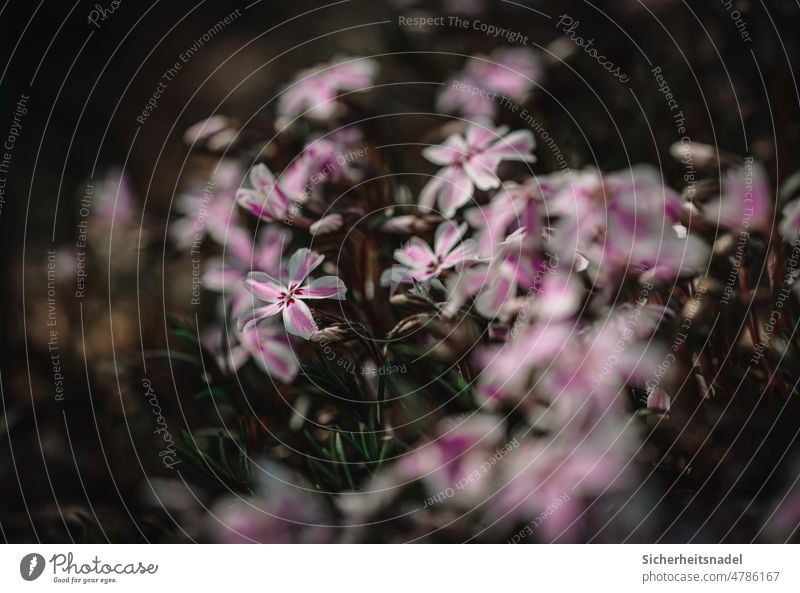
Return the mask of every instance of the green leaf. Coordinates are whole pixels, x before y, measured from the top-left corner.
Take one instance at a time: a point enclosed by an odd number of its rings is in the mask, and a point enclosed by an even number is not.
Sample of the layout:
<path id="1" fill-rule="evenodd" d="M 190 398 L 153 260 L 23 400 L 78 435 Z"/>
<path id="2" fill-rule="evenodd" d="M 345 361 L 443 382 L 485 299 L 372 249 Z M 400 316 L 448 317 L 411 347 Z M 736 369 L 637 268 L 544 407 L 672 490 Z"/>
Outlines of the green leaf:
<path id="1" fill-rule="evenodd" d="M 197 400 L 197 401 L 208 398 L 215 399 L 229 404 L 231 400 L 225 391 L 219 387 L 215 386 L 210 386 L 194 394 L 193 399 Z"/>

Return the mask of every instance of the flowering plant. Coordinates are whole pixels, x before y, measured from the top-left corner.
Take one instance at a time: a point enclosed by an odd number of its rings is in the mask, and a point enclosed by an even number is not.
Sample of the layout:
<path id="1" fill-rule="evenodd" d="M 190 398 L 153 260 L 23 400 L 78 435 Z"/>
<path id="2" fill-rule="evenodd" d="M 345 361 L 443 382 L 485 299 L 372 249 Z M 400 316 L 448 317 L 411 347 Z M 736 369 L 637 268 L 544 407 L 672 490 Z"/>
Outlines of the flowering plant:
<path id="1" fill-rule="evenodd" d="M 579 541 L 614 513 L 599 510 L 631 491 L 649 469 L 641 463 L 643 446 L 658 449 L 658 435 L 693 421 L 692 406 L 704 405 L 728 379 L 715 372 L 718 348 L 702 345 L 731 300 L 748 321 L 743 332 L 721 338 L 754 355 L 735 372 L 769 381 L 791 328 L 778 322 L 765 334 L 763 308 L 752 303 L 797 287 L 795 270 L 781 267 L 782 254 L 797 246 L 800 229 L 797 200 L 786 204 L 779 218 L 764 167 L 695 143 L 678 148 L 707 155 L 709 181 L 682 193 L 672 188 L 659 168 L 641 163 L 616 171 L 576 167 L 554 172 L 535 169 L 537 146 L 532 130 L 493 122 L 502 118 L 485 93 L 468 100 L 451 87 L 439 94 L 438 109 L 468 116 L 447 123 L 416 153 L 421 183 L 392 172 L 393 158 L 372 139 L 349 95 L 371 91 L 380 70 L 376 60 L 353 57 L 303 70 L 281 94 L 274 120 L 281 136 L 259 151 L 240 143 L 217 164 L 213 213 L 201 227 L 201 238 L 216 245 L 203 266 L 207 299 L 216 299 L 203 318 L 199 348 L 220 365 L 208 378 L 208 387 L 241 430 L 215 459 L 192 439 L 188 455 L 197 471 L 221 476 L 239 492 L 221 505 L 209 536 L 220 541 L 364 541 L 377 537 L 369 525 L 388 524 L 389 539 L 421 539 L 441 530 L 451 540 L 514 538 L 535 520 L 540 541 Z M 471 58 L 459 76 L 520 101 L 526 101 L 543 72 L 539 56 L 527 50 L 505 50 Z M 179 249 L 189 245 L 197 217 L 196 196 L 181 197 L 170 233 Z M 769 276 L 753 282 L 745 272 L 744 256 L 769 260 Z M 269 418 L 251 413 L 271 401 Z M 229 463 L 234 450 L 241 464 Z"/>

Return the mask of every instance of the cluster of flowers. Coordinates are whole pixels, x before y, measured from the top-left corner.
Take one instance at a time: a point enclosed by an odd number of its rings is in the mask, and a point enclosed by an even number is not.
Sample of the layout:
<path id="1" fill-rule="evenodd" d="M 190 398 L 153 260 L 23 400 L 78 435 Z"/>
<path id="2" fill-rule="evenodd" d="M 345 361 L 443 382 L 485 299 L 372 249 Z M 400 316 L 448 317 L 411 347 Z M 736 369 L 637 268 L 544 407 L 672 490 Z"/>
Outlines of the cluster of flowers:
<path id="1" fill-rule="evenodd" d="M 438 99 L 439 110 L 464 114 L 442 143 L 424 148 L 421 155 L 435 167 L 414 204 L 394 204 L 403 214 L 340 207 L 328 188 L 354 193 L 365 178 L 365 162 L 340 158 L 364 143 L 355 124 L 342 124 L 350 94 L 372 86 L 379 69 L 371 59 L 341 58 L 302 72 L 281 94 L 276 121 L 279 128 L 321 129 L 276 176 L 264 162 L 251 165 L 246 180 L 241 162 L 227 157 L 216 166 L 211 203 L 198 194 L 182 197 L 171 231 L 174 242 L 185 247 L 194 241 L 200 209 L 205 207 L 203 233 L 219 245 L 223 255 L 205 261 L 204 286 L 224 295 L 217 326 L 206 341 L 230 372 L 252 358 L 270 376 L 285 384 L 298 380 L 302 367 L 297 345 L 329 338 L 348 326 L 346 305 L 361 307 L 402 295 L 422 305 L 426 316 L 454 328 L 474 318 L 483 331 L 474 344 L 464 344 L 463 378 L 473 385 L 473 412 L 443 418 L 437 430 L 351 491 L 337 494 L 336 521 L 331 510 L 292 492 L 314 489 L 284 476 L 286 469 L 262 470 L 275 476 L 253 498 L 224 502 L 216 514 L 216 537 L 223 541 L 327 541 L 334 537 L 332 525 L 363 525 L 391 507 L 413 484 L 426 492 L 412 513 L 421 533 L 440 524 L 436 512 L 471 513 L 474 533 L 508 532 L 554 507 L 536 536 L 546 541 L 578 539 L 584 517 L 599 498 L 628 485 L 638 445 L 631 394 L 642 392 L 652 413 L 667 413 L 671 398 L 663 381 L 645 393 L 644 386 L 659 373 L 669 347 L 658 330 L 673 320 L 693 288 L 706 274 L 712 254 L 707 228 L 766 233 L 773 225 L 772 197 L 759 164 L 732 163 L 713 197 L 700 204 L 666 186 L 660 171 L 646 164 L 611 173 L 591 168 L 533 175 L 535 140 L 530 130 L 495 126 L 496 109 L 483 96 L 463 95 L 447 84 Z M 381 287 L 354 290 L 346 283 L 350 262 L 318 253 L 313 242 L 327 235 L 343 237 L 352 219 L 374 217 L 382 245 L 390 245 L 397 233 L 409 235 L 382 266 Z M 454 80 L 474 81 L 520 101 L 531 91 L 542 70 L 536 55 L 525 48 L 471 59 Z M 228 119 L 216 117 L 196 125 L 188 136 L 197 143 L 233 137 Z M 788 242 L 796 240 L 800 225 L 800 200 L 787 206 L 779 229 Z M 339 302 L 339 318 L 318 315 L 317 304 L 328 298 Z M 455 494 L 423 509 L 422 501 L 445 490 Z M 408 340 L 431 343 L 417 331 Z"/>

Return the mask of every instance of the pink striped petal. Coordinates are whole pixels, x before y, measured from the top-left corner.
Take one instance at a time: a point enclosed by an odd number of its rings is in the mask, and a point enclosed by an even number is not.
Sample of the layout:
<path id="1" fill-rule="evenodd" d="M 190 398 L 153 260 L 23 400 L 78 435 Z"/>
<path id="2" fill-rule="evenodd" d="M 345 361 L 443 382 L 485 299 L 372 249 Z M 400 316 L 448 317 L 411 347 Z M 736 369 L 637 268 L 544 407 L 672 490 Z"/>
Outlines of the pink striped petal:
<path id="1" fill-rule="evenodd" d="M 249 177 L 253 188 L 259 190 L 265 190 L 270 188 L 275 185 L 275 179 L 272 173 L 263 163 L 259 163 L 252 168 Z"/>
<path id="2" fill-rule="evenodd" d="M 239 260 L 243 262 L 248 262 L 252 256 L 253 252 L 253 244 L 251 235 L 241 227 L 232 224 L 226 228 L 226 233 L 219 242 L 224 245 L 226 251 L 228 251 Z"/>
<path id="3" fill-rule="evenodd" d="M 279 97 L 277 110 L 279 115 L 286 118 L 293 118 L 303 111 L 303 106 L 306 101 L 305 94 L 302 89 L 295 86 L 285 89 Z"/>
<path id="4" fill-rule="evenodd" d="M 262 192 L 255 190 L 241 189 L 237 191 L 236 198 L 238 204 L 256 216 L 265 220 L 272 222 L 280 222 L 285 218 L 288 212 L 289 205 L 288 200 L 284 194 L 277 189 L 267 196 Z"/>
<path id="5" fill-rule="evenodd" d="M 419 282 L 423 282 L 429 280 L 438 276 L 441 270 L 440 266 L 430 268 L 409 270 L 410 275 L 410 279 L 413 279 Z"/>
<path id="6" fill-rule="evenodd" d="M 305 114 L 309 117 L 322 120 L 331 118 L 336 112 L 338 105 L 336 98 L 337 94 L 334 89 L 326 88 L 320 88 L 315 91 L 314 96 L 307 97 L 307 109 Z"/>
<path id="7" fill-rule="evenodd" d="M 480 154 L 471 157 L 464 162 L 464 170 L 474 184 L 480 189 L 484 191 L 495 188 L 500 187 L 500 181 L 495 172 L 497 168 L 498 162 L 487 156 Z"/>
<path id="8" fill-rule="evenodd" d="M 506 133 L 508 128 L 504 126 L 494 129 L 491 123 L 485 121 L 482 126 L 481 123 L 474 123 L 470 125 L 466 132 L 466 139 L 470 148 L 474 150 L 482 150 L 488 147 L 494 141 L 498 139 Z"/>
<path id="9" fill-rule="evenodd" d="M 481 290 L 488 282 L 490 277 L 488 266 L 481 266 L 476 268 L 472 268 L 450 278 L 447 284 L 447 303 L 444 310 L 446 316 L 451 317 L 460 309 L 467 300 Z"/>
<path id="10" fill-rule="evenodd" d="M 435 253 L 443 260 L 447 255 L 459 241 L 467 229 L 467 224 L 463 222 L 460 226 L 448 221 L 443 221 L 437 228 L 434 239 Z"/>
<path id="11" fill-rule="evenodd" d="M 438 202 L 439 208 L 444 216 L 450 218 L 454 216 L 458 208 L 469 202 L 473 195 L 474 191 L 474 187 L 471 180 L 461 167 L 451 167 L 443 172 L 441 176 L 444 182 L 442 189 L 439 193 L 439 198 Z"/>
<path id="12" fill-rule="evenodd" d="M 291 231 L 284 227 L 275 225 L 266 225 L 265 230 L 261 234 L 257 242 L 253 259 L 254 267 L 267 272 L 271 271 L 275 272 L 280 269 L 281 257 L 285 248 L 291 243 L 292 237 Z"/>
<path id="13" fill-rule="evenodd" d="M 475 305 L 476 311 L 483 316 L 490 319 L 497 317 L 503 319 L 509 314 L 505 310 L 505 305 L 516 293 L 516 282 L 514 278 L 506 275 L 502 275 L 494 280 L 487 288 L 483 290 L 476 300 Z"/>
<path id="14" fill-rule="evenodd" d="M 263 300 L 271 303 L 280 300 L 287 291 L 286 287 L 282 285 L 279 281 L 265 273 L 261 272 L 250 272 L 245 279 L 245 285 L 252 294 Z"/>
<path id="15" fill-rule="evenodd" d="M 242 314 L 238 319 L 237 324 L 240 332 L 245 332 L 255 327 L 258 322 L 262 320 L 275 315 L 280 312 L 283 307 L 283 303 L 272 303 L 262 307 L 258 307 L 250 310 Z"/>
<path id="16" fill-rule="evenodd" d="M 243 271 L 220 258 L 213 258 L 208 260 L 206 270 L 202 277 L 203 285 L 209 290 L 217 292 L 230 292 L 233 287 L 241 282 Z"/>
<path id="17" fill-rule="evenodd" d="M 285 327 L 288 332 L 308 340 L 312 334 L 318 331 L 318 327 L 312 316 L 310 309 L 302 300 L 294 299 L 283 309 L 283 318 Z"/>
<path id="18" fill-rule="evenodd" d="M 302 283 L 314 269 L 320 265 L 325 258 L 321 254 L 314 252 L 307 248 L 301 248 L 294 253 L 289 260 L 288 267 L 289 282 L 296 285 Z"/>
<path id="19" fill-rule="evenodd" d="M 422 151 L 423 156 L 429 161 L 439 165 L 449 165 L 456 162 L 468 153 L 468 146 L 464 139 L 459 135 L 452 135 L 445 141 L 443 145 L 435 145 L 427 147 Z"/>
<path id="20" fill-rule="evenodd" d="M 412 237 L 403 248 L 395 251 L 394 256 L 398 262 L 409 268 L 416 269 L 426 269 L 436 258 L 434 253 L 426 242 L 418 237 Z"/>
<path id="21" fill-rule="evenodd" d="M 305 194 L 311 191 L 312 187 L 310 180 L 312 174 L 310 168 L 308 160 L 301 156 L 289 165 L 281 176 L 280 181 L 281 187 L 289 193 L 293 199 L 300 201 L 304 200 Z"/>
<path id="22" fill-rule="evenodd" d="M 481 153 L 484 155 L 499 160 L 507 160 L 531 162 L 535 162 L 536 159 L 532 152 L 536 145 L 532 132 L 529 130 L 519 130 L 500 139 Z"/>
<path id="23" fill-rule="evenodd" d="M 547 318 L 559 319 L 569 317 L 578 311 L 583 299 L 583 289 L 578 279 L 572 273 L 554 272 L 547 272 L 538 289 L 539 293 L 534 304 L 537 314 Z"/>
<path id="24" fill-rule="evenodd" d="M 297 375 L 299 370 L 299 364 L 295 354 L 287 342 L 279 337 L 259 336 L 258 343 L 252 354 L 252 358 L 263 371 L 284 383 L 291 383 Z"/>
<path id="25" fill-rule="evenodd" d="M 372 84 L 372 80 L 377 74 L 379 69 L 377 63 L 373 60 L 365 58 L 356 58 L 337 65 L 325 72 L 322 72 L 318 75 L 328 79 L 329 83 L 343 89 L 358 89 Z"/>
<path id="26" fill-rule="evenodd" d="M 346 292 L 346 288 L 342 280 L 336 276 L 325 276 L 314 280 L 308 285 L 297 289 L 295 293 L 298 297 L 306 299 L 322 299 L 331 298 L 339 300 L 344 299 Z"/>
<path id="27" fill-rule="evenodd" d="M 327 215 L 315 222 L 309 227 L 309 231 L 312 236 L 317 236 L 327 234 L 338 231 L 343 227 L 344 221 L 341 215 L 336 213 Z"/>
<path id="28" fill-rule="evenodd" d="M 433 209 L 435 203 L 438 196 L 444 185 L 444 180 L 439 176 L 442 171 L 441 171 L 431 178 L 423 188 L 419 197 L 419 207 L 423 212 L 427 212 Z"/>
<path id="29" fill-rule="evenodd" d="M 472 239 L 467 239 L 449 253 L 442 261 L 440 265 L 443 269 L 451 268 L 468 260 L 474 260 L 477 247 L 476 241 Z"/>
<path id="30" fill-rule="evenodd" d="M 227 355 L 227 363 L 226 368 L 231 372 L 238 371 L 247 361 L 251 354 L 242 346 L 232 346 Z"/>
<path id="31" fill-rule="evenodd" d="M 184 133 L 184 141 L 188 144 L 192 145 L 198 142 L 205 140 L 226 129 L 231 125 L 231 119 L 223 115 L 215 115 L 202 120 L 189 127 Z"/>

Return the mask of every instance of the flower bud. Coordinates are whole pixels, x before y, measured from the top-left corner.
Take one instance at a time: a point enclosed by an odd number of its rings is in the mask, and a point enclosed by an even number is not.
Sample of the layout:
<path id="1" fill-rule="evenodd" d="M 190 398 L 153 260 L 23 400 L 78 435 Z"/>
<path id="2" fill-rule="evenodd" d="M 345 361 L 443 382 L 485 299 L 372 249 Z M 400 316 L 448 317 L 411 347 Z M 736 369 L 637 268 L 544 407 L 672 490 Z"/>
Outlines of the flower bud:
<path id="1" fill-rule="evenodd" d="M 420 313 L 406 317 L 393 327 L 387 335 L 387 338 L 391 339 L 400 335 L 409 333 L 421 327 L 430 319 L 430 315 Z"/>
<path id="2" fill-rule="evenodd" d="M 196 144 L 203 145 L 209 149 L 216 151 L 227 147 L 231 145 L 239 132 L 239 122 L 232 118 L 222 115 L 215 115 L 199 122 L 189 127 L 183 135 L 183 139 L 186 144 L 192 145 Z"/>
<path id="3" fill-rule="evenodd" d="M 670 408 L 671 399 L 663 389 L 656 387 L 649 394 L 647 400 L 647 406 L 648 410 L 665 412 Z"/>
<path id="4" fill-rule="evenodd" d="M 354 337 L 354 334 L 347 324 L 341 323 L 337 323 L 324 328 L 309 336 L 311 341 L 317 343 L 333 344 L 343 342 Z"/>
<path id="5" fill-rule="evenodd" d="M 419 311 L 431 311 L 435 309 L 435 305 L 429 300 L 417 294 L 407 292 L 405 293 L 396 294 L 390 297 L 390 304 L 407 309 Z"/>
<path id="6" fill-rule="evenodd" d="M 327 234 L 335 232 L 341 229 L 344 223 L 341 214 L 330 214 L 318 220 L 310 225 L 309 231 L 312 236 L 315 236 Z"/>

